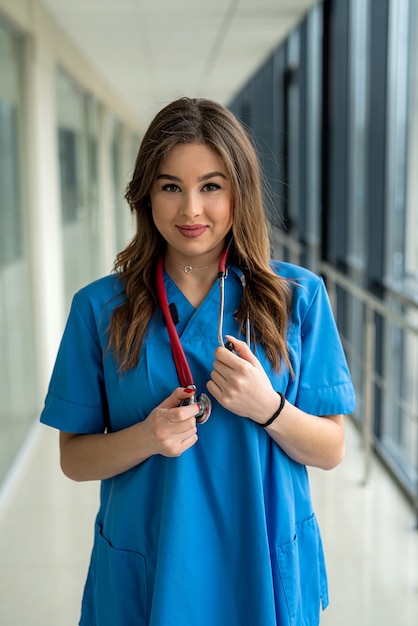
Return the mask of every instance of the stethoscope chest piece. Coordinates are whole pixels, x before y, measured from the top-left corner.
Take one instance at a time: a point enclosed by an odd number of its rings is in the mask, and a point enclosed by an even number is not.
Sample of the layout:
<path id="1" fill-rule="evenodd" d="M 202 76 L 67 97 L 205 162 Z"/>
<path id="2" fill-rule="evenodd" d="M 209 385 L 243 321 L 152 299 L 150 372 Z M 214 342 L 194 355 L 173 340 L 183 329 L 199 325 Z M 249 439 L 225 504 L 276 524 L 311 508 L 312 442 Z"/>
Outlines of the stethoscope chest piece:
<path id="1" fill-rule="evenodd" d="M 186 399 L 181 402 L 181 406 L 197 403 L 199 404 L 199 411 L 196 415 L 196 419 L 197 423 L 201 424 L 206 422 L 209 418 L 211 414 L 212 408 L 212 404 L 210 399 L 204 392 L 199 394 L 194 394 L 189 398 Z"/>
<path id="2" fill-rule="evenodd" d="M 212 404 L 210 399 L 205 393 L 201 393 L 196 396 L 196 400 L 200 407 L 200 409 L 196 417 L 196 421 L 201 424 L 206 422 L 209 418 L 211 414 L 212 408 Z"/>

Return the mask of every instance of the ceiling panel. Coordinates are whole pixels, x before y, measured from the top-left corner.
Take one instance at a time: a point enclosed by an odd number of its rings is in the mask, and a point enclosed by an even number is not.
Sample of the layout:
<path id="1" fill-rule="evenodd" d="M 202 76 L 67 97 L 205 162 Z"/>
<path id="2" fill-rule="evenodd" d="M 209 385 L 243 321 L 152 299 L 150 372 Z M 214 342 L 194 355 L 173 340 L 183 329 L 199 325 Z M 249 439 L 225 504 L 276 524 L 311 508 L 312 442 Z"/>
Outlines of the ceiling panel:
<path id="1" fill-rule="evenodd" d="M 110 86 L 126 101 L 141 123 L 146 124 L 158 109 L 171 100 L 182 95 L 211 97 L 225 104 L 264 60 L 277 44 L 318 0 L 68 0 L 41 0 L 44 5 L 91 64 Z"/>

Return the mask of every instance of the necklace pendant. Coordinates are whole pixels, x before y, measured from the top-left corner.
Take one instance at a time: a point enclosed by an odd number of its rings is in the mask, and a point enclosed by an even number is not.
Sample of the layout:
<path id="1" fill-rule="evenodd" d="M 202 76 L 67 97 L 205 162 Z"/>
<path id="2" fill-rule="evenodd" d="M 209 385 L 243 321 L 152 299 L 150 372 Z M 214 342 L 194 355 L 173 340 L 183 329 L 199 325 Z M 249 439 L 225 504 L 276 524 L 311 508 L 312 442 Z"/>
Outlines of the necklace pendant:
<path id="1" fill-rule="evenodd" d="M 191 267 L 193 266 L 187 265 L 183 267 L 184 271 L 184 272 L 188 274 L 192 272 L 193 268 Z"/>

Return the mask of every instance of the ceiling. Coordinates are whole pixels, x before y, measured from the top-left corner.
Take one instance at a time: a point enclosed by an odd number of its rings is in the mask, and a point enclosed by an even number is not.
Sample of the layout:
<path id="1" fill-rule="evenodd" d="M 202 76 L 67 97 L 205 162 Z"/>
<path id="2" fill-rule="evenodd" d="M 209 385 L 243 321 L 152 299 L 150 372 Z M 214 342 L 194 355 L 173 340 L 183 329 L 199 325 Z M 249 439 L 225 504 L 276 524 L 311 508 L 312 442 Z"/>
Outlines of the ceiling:
<path id="1" fill-rule="evenodd" d="M 104 79 L 125 101 L 142 124 L 147 124 L 156 111 L 173 99 L 183 95 L 208 97 L 226 104 L 292 28 L 318 0 L 41 0 L 44 5 L 91 64 Z"/>

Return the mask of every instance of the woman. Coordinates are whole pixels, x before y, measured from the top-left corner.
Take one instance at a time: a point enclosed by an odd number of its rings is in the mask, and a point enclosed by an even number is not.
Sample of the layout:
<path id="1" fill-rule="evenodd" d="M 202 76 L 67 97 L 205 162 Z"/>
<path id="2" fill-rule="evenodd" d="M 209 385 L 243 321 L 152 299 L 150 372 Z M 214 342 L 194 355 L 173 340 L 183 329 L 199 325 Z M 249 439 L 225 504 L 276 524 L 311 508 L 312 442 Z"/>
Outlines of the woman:
<path id="1" fill-rule="evenodd" d="M 246 133 L 231 113 L 209 100 L 180 98 L 163 109 L 154 119 L 143 139 L 126 197 L 137 221 L 136 235 L 128 247 L 117 256 L 114 273 L 82 289 L 74 298 L 41 419 L 60 430 L 61 465 L 65 474 L 74 480 L 102 480 L 101 500 L 90 567 L 82 604 L 81 625 L 162 626 L 262 626 L 319 624 L 320 607 L 328 604 L 326 576 L 320 535 L 311 502 L 306 464 L 331 469 L 344 458 L 343 414 L 353 411 L 354 396 L 348 370 L 322 281 L 307 270 L 289 264 L 271 261 L 257 158 Z M 218 274 L 226 289 L 223 297 L 218 286 Z M 225 273 L 218 264 L 227 256 Z"/>

